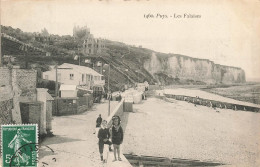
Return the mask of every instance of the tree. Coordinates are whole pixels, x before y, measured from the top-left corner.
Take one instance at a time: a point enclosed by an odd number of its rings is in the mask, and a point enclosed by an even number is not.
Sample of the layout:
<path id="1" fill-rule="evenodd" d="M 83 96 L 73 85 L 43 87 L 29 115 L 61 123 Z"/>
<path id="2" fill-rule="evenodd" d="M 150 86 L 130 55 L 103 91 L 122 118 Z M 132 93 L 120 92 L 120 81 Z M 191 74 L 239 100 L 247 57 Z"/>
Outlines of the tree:
<path id="1" fill-rule="evenodd" d="M 42 31 L 41 29 L 41 35 L 45 37 L 48 36 L 49 36 L 49 34 L 46 28 L 45 27 Z"/>

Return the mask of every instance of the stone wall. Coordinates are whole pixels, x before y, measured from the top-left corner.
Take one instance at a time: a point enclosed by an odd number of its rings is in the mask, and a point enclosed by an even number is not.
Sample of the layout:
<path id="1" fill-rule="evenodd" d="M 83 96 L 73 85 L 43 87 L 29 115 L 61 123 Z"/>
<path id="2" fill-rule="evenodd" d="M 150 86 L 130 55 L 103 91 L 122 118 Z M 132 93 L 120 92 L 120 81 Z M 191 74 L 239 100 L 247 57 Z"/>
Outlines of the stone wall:
<path id="1" fill-rule="evenodd" d="M 23 102 L 36 101 L 36 92 L 37 76 L 37 72 L 36 70 L 20 69 L 14 69 L 13 72 L 13 76 L 16 77 L 16 83 L 21 91 L 20 98 L 19 96 L 19 101 Z"/>
<path id="2" fill-rule="evenodd" d="M 52 105 L 53 101 L 49 100 L 48 100 L 46 104 L 46 130 L 48 134 L 52 129 Z"/>
<path id="3" fill-rule="evenodd" d="M 10 112 L 11 109 L 11 113 L 9 117 L 4 116 L 0 118 L 1 123 L 2 122 L 9 123 L 22 123 L 21 118 L 19 101 L 32 101 L 36 100 L 36 90 L 37 74 L 35 70 L 15 69 L 10 69 L 3 67 L 0 70 L 0 113 L 3 113 Z M 12 101 L 12 109 L 9 107 L 10 101 Z M 5 111 L 8 107 L 9 111 Z M 9 119 L 10 116 L 13 118 Z"/>
<path id="4" fill-rule="evenodd" d="M 7 68 L 0 68 L 0 87 L 10 85 L 11 83 L 11 79 L 10 70 Z"/>
<path id="5" fill-rule="evenodd" d="M 11 75 L 11 70 L 10 70 L 7 68 L 0 68 L 0 123 L 3 124 L 8 124 L 13 123 L 12 118 L 12 111 L 14 107 L 13 102 L 13 95 Z"/>
<path id="6" fill-rule="evenodd" d="M 41 126 L 42 121 L 43 121 L 41 117 L 41 112 L 43 108 L 43 103 L 41 102 L 22 102 L 20 103 L 21 115 L 22 123 L 32 123 L 38 124 L 40 134 L 44 133 L 42 132 L 43 130 Z"/>
<path id="7" fill-rule="evenodd" d="M 0 101 L 0 125 L 4 124 L 8 124 L 12 123 L 12 114 L 13 104 L 13 100 L 11 99 L 8 100 Z"/>

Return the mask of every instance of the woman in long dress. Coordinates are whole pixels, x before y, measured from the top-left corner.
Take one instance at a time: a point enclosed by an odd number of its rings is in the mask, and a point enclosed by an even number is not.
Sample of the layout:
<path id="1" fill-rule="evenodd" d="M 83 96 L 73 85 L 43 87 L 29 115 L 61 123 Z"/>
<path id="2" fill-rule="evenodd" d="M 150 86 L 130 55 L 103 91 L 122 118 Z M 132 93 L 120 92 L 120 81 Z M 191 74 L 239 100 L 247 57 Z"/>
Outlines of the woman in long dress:
<path id="1" fill-rule="evenodd" d="M 12 149 L 13 147 L 14 149 L 15 156 L 14 161 L 17 164 L 15 165 L 20 165 L 20 163 L 21 163 L 25 164 L 24 163 L 28 164 L 29 162 L 30 156 L 27 155 L 19 150 L 23 146 L 22 143 L 23 141 L 27 143 L 32 143 L 24 138 L 25 137 L 29 136 L 29 134 L 25 134 L 19 129 L 18 128 L 17 133 L 9 144 L 8 147 Z"/>

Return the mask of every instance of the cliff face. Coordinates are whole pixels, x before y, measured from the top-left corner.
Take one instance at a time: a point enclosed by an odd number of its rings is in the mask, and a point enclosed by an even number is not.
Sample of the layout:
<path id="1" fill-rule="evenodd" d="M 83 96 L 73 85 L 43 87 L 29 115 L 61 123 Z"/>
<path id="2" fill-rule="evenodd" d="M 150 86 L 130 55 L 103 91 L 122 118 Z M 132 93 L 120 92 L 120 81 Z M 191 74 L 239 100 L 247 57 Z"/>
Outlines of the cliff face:
<path id="1" fill-rule="evenodd" d="M 172 78 L 178 78 L 182 80 L 189 79 L 196 81 L 202 81 L 208 83 L 241 83 L 245 82 L 245 73 L 243 69 L 235 67 L 224 66 L 220 65 L 208 60 L 204 59 L 198 59 L 180 55 L 176 55 L 158 56 L 154 53 L 153 53 L 150 59 L 144 60 L 144 68 L 151 73 L 154 77 L 159 74 L 165 74 Z"/>

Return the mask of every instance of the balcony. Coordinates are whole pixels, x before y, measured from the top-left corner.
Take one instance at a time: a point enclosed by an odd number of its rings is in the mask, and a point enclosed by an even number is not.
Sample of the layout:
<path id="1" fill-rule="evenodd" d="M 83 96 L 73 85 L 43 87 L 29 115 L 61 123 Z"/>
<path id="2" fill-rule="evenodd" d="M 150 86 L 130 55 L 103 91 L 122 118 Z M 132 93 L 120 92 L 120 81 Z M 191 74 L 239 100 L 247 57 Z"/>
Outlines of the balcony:
<path id="1" fill-rule="evenodd" d="M 94 80 L 93 86 L 94 85 L 99 85 L 104 86 L 105 84 L 105 80 Z"/>

